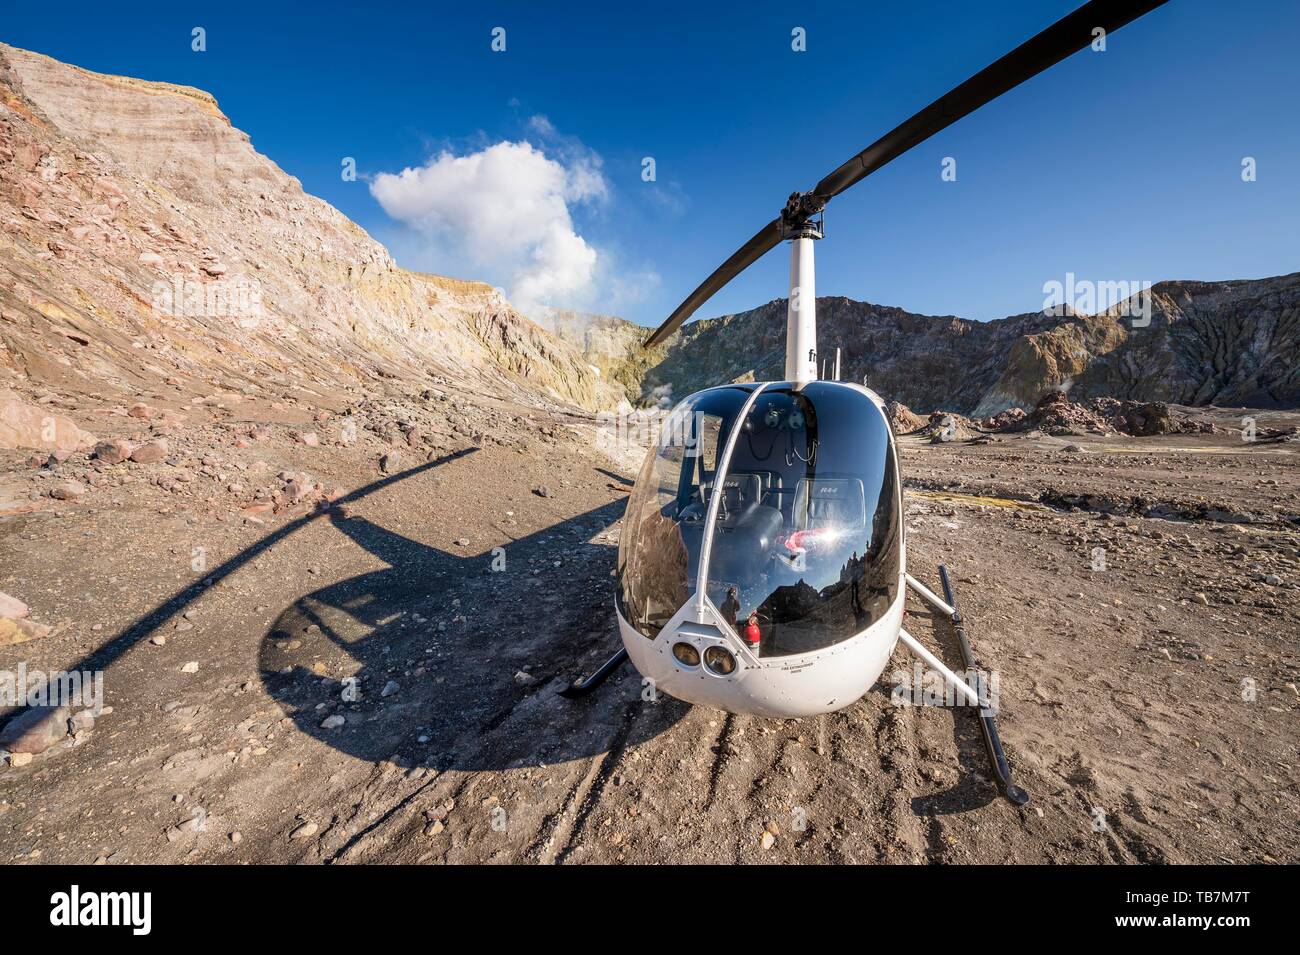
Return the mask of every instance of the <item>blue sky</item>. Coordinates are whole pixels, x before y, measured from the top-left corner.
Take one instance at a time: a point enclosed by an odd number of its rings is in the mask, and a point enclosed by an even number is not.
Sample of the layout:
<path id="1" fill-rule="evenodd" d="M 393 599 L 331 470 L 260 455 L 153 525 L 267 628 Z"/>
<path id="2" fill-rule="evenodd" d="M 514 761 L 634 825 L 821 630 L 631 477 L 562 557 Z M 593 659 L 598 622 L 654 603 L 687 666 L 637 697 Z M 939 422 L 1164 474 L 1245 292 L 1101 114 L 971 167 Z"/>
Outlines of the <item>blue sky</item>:
<path id="1" fill-rule="evenodd" d="M 0 14 L 0 39 L 95 70 L 192 85 L 208 90 L 259 150 L 370 231 L 406 266 L 488 280 L 515 292 L 525 270 L 542 271 L 570 252 L 590 266 L 590 280 L 534 285 L 552 303 L 612 311 L 648 325 L 657 324 L 698 282 L 779 209 L 790 191 L 804 188 L 918 109 L 1079 4 L 1073 0 L 816 4 L 568 4 L 328 4 L 41 3 L 9 0 Z M 1300 270 L 1300 3 L 1278 0 L 1227 5 L 1209 0 L 1175 0 L 1109 38 L 1105 53 L 1084 51 L 923 144 L 832 203 L 818 251 L 818 290 L 925 312 L 988 319 L 1041 308 L 1044 283 L 1075 275 L 1097 281 L 1260 277 Z M 741 310 L 784 295 L 788 262 L 784 248 L 771 254 L 702 308 L 701 316 Z M 518 231 L 482 187 L 533 188 L 506 160 L 560 174 Z M 384 207 L 372 187 L 387 175 L 434 163 L 430 173 Z M 506 177 L 493 180 L 458 160 L 525 140 L 531 147 L 496 151 Z M 502 227 L 509 237 L 550 236 L 496 255 Z M 798 25 L 807 31 L 807 53 L 792 52 L 789 34 Z M 340 175 L 342 157 L 355 157 L 360 179 L 347 183 Z M 207 51 L 191 51 L 192 27 L 206 29 Z M 1241 181 L 1242 158 L 1256 159 L 1257 182 Z M 957 181 L 941 181 L 941 160 L 956 158 Z M 642 182 L 642 159 L 655 159 L 657 182 Z M 506 51 L 490 50 L 495 26 L 506 28 Z"/>

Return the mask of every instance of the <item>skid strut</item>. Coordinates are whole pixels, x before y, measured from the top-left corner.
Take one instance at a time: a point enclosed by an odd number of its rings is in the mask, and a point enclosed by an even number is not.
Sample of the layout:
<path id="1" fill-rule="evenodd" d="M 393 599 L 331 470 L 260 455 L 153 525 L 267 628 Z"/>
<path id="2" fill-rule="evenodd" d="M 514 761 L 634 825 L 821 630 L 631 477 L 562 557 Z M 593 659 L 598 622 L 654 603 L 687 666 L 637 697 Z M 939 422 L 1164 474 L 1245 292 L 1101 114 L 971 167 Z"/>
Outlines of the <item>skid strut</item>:
<path id="1" fill-rule="evenodd" d="M 626 648 L 622 648 L 608 660 L 604 663 L 590 676 L 584 680 L 577 681 L 567 688 L 560 691 L 560 695 L 566 698 L 573 699 L 582 697 L 590 693 L 599 686 L 629 658 Z"/>
<path id="2" fill-rule="evenodd" d="M 1029 793 L 1013 783 L 1010 768 L 1000 738 L 993 713 L 986 706 L 980 709 L 980 721 L 983 738 L 1000 788 L 1007 799 L 1017 805 L 1025 805 L 1029 800 Z M 950 619 L 958 638 L 964 665 L 969 672 L 978 672 L 978 667 L 966 633 L 961 613 L 957 608 L 954 592 L 946 567 L 940 564 L 939 572 L 947 605 L 951 608 Z"/>

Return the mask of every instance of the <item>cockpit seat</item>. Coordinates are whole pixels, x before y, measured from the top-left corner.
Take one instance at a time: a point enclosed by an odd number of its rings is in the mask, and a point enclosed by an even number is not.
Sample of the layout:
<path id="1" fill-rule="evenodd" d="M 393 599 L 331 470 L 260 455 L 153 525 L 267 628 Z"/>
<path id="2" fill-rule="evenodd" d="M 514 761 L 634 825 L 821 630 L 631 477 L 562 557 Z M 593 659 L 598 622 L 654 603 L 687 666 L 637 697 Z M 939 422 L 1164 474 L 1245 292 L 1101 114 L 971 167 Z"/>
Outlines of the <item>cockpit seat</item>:
<path id="1" fill-rule="evenodd" d="M 763 494 L 762 479 L 758 474 L 732 473 L 725 477 L 722 486 L 722 499 L 719 507 L 718 520 L 722 526 L 732 526 L 741 520 L 750 509 L 759 504 Z"/>
<path id="2" fill-rule="evenodd" d="M 765 492 L 763 474 L 734 472 L 726 476 L 722 485 L 723 497 L 719 507 L 716 533 L 727 536 L 728 546 L 715 551 L 714 563 L 709 572 L 721 580 L 749 581 L 759 575 L 769 560 L 782 526 L 782 516 L 779 510 L 763 503 Z"/>
<path id="3" fill-rule="evenodd" d="M 796 488 L 794 507 L 796 526 L 802 529 L 812 529 L 825 527 L 846 528 L 860 528 L 865 526 L 865 505 L 863 484 L 861 478 L 827 478 L 799 479 Z"/>

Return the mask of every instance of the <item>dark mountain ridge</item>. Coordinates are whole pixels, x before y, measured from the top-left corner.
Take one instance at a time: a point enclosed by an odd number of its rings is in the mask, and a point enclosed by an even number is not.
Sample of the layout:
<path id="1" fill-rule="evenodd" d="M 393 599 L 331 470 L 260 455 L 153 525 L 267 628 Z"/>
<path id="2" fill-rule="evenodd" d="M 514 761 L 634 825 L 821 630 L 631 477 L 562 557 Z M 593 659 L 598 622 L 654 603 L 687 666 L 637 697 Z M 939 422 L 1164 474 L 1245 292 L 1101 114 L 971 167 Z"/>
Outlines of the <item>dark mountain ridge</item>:
<path id="1" fill-rule="evenodd" d="M 842 378 L 863 381 L 884 396 L 925 412 L 942 408 L 971 415 L 991 415 L 1011 407 L 1031 408 L 1048 392 L 1064 389 L 1079 398 L 1100 396 L 1195 405 L 1300 407 L 1300 273 L 1254 280 L 1160 282 L 1151 287 L 1149 314 L 1131 318 L 1126 302 L 1094 315 L 1033 312 L 982 323 L 954 316 L 928 316 L 838 296 L 818 298 L 819 349 L 828 360 L 841 348 Z M 652 400 L 670 391 L 676 397 L 723 381 L 779 379 L 783 372 L 786 300 L 782 297 L 752 310 L 689 323 L 668 343 L 647 353 L 639 347 L 649 331 L 620 319 L 559 313 L 548 327 L 576 346 L 608 377 L 619 381 L 634 401 Z"/>

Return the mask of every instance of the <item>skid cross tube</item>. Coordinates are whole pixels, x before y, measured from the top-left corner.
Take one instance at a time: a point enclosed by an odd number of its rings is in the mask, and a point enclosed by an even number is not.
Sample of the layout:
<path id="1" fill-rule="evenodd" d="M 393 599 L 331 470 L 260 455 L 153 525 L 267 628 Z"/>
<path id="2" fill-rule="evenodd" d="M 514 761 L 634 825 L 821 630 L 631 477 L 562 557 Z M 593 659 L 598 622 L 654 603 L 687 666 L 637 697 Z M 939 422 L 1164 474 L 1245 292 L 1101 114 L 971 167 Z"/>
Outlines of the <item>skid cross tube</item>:
<path id="1" fill-rule="evenodd" d="M 1012 782 L 1010 767 L 1003 748 L 992 711 L 983 707 L 980 712 L 980 721 L 983 738 L 1001 791 L 1008 800 L 1017 805 L 1025 805 L 1029 800 L 1028 793 Z M 964 665 L 969 672 L 978 672 L 978 667 L 966 633 L 962 616 L 957 608 L 954 593 L 946 567 L 940 564 L 939 572 L 947 605 L 952 608 L 950 619 L 958 638 Z"/>
<path id="2" fill-rule="evenodd" d="M 915 577 L 910 574 L 906 574 L 906 582 L 924 601 L 950 618 L 956 613 L 955 608 L 940 598 Z"/>
<path id="3" fill-rule="evenodd" d="M 964 681 L 950 670 L 935 656 L 918 641 L 904 630 L 899 630 L 899 638 L 907 647 L 933 669 L 939 672 L 961 695 L 965 697 L 970 705 L 981 706 L 978 694 Z"/>
<path id="4" fill-rule="evenodd" d="M 587 679 L 574 682 L 571 686 L 558 692 L 565 698 L 574 699 L 582 697 L 590 693 L 600 685 L 629 658 L 626 648 L 622 648 L 602 665 Z"/>

